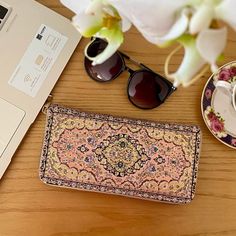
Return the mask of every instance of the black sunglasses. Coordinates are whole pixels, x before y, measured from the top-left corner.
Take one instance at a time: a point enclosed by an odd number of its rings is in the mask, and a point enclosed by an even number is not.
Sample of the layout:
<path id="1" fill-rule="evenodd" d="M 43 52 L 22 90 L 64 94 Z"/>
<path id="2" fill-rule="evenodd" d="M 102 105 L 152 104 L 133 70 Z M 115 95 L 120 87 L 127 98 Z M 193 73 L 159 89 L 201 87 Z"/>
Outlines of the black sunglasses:
<path id="1" fill-rule="evenodd" d="M 151 109 L 160 106 L 167 98 L 172 92 L 176 90 L 172 83 L 160 75 L 156 73 L 144 65 L 133 60 L 130 57 L 119 51 L 117 51 L 108 59 L 104 63 L 94 66 L 93 67 L 92 62 L 86 57 L 84 62 L 85 68 L 89 76 L 94 80 L 100 82 L 107 82 L 113 80 L 119 76 L 124 70 L 128 71 L 130 75 L 129 77 L 127 91 L 129 100 L 137 107 L 143 109 Z M 108 43 L 103 40 L 96 38 L 90 45 L 87 50 L 87 54 L 91 57 L 94 57 L 101 53 L 106 47 Z M 138 70 L 133 70 L 126 65 L 124 58 L 139 66 L 141 68 Z"/>

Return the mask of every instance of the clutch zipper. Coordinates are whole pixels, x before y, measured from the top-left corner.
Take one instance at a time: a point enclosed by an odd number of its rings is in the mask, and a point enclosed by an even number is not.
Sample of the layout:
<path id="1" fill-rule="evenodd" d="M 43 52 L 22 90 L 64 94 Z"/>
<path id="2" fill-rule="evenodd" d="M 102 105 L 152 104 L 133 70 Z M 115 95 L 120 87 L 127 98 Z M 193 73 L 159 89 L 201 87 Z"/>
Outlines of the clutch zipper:
<path id="1" fill-rule="evenodd" d="M 41 110 L 42 113 L 46 115 L 47 113 L 47 111 L 51 104 L 52 104 L 53 96 L 50 94 L 47 99 Z"/>

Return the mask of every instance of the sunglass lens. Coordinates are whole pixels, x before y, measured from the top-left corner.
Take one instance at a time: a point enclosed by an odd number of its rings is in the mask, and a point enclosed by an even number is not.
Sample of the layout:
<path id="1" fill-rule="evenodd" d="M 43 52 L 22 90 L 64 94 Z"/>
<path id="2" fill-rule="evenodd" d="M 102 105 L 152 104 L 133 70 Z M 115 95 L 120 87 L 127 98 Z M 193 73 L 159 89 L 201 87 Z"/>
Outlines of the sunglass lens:
<path id="1" fill-rule="evenodd" d="M 138 71 L 133 74 L 130 79 L 128 89 L 128 95 L 131 102 L 136 106 L 143 109 L 151 109 L 161 105 L 168 96 L 172 90 L 171 86 L 165 79 L 158 75 L 152 72 L 148 71 Z"/>
<path id="2" fill-rule="evenodd" d="M 116 52 L 115 54 L 114 54 L 108 59 L 103 63 L 95 66 L 93 66 L 91 61 L 87 58 L 85 58 L 85 67 L 90 77 L 95 80 L 100 82 L 104 82 L 109 81 L 117 77 L 124 69 L 124 63 L 123 59 L 120 54 Z M 101 53 L 105 48 L 106 48 L 107 44 L 105 41 L 101 40 L 95 40 L 89 47 L 87 52 L 89 56 L 94 57 Z"/>

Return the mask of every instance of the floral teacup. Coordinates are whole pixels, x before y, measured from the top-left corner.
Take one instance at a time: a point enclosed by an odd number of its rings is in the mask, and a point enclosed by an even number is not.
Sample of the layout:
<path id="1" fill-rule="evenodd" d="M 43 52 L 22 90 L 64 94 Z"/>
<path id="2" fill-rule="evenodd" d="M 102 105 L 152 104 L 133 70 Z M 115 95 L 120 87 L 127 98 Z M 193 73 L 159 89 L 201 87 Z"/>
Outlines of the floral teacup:
<path id="1" fill-rule="evenodd" d="M 226 81 L 220 80 L 218 80 L 215 85 L 217 89 L 222 91 L 222 92 L 228 96 L 230 96 L 232 100 L 232 104 L 236 112 L 236 82 L 230 83 Z"/>

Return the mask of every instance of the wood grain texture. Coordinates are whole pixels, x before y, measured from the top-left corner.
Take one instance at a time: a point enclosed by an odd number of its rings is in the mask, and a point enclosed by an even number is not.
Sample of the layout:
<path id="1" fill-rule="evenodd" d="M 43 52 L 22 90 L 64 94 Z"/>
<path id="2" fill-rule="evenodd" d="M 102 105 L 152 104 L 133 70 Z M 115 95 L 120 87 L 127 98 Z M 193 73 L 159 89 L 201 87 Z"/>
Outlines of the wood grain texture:
<path id="1" fill-rule="evenodd" d="M 191 204 L 182 206 L 163 204 L 101 194 L 89 193 L 50 187 L 45 185 L 39 180 L 38 171 L 45 121 L 45 116 L 40 114 L 20 146 L 0 184 L 0 236 L 83 236 L 106 235 L 113 236 L 128 235 L 163 236 L 167 235 L 196 236 L 207 236 L 236 235 L 236 151 L 225 146 L 216 140 L 210 133 L 206 127 L 201 116 L 200 105 L 201 94 L 210 72 L 206 73 L 199 81 L 187 89 L 179 88 L 162 107 L 149 111 L 140 110 L 131 105 L 126 96 L 126 90 L 128 73 L 124 74 L 114 81 L 105 85 L 97 83 L 89 79 L 83 67 L 83 50 L 88 40 L 83 39 L 77 48 L 53 92 L 55 102 L 66 106 L 80 108 L 81 110 L 160 121 L 196 124 L 201 126 L 203 133 L 203 141 L 196 197 Z M 171 49 L 159 49 L 145 41 L 134 28 L 125 35 L 126 40 L 121 49 L 126 53 L 162 74 L 165 57 Z M 225 51 L 225 63 L 236 59 L 236 34 L 230 31 L 227 47 Z M 72 13 L 61 5 L 58 0 L 41 0 L 40 2 L 67 17 L 71 17 Z M 173 70 L 178 66 L 183 54 L 179 53 L 173 60 L 171 66 Z"/>

